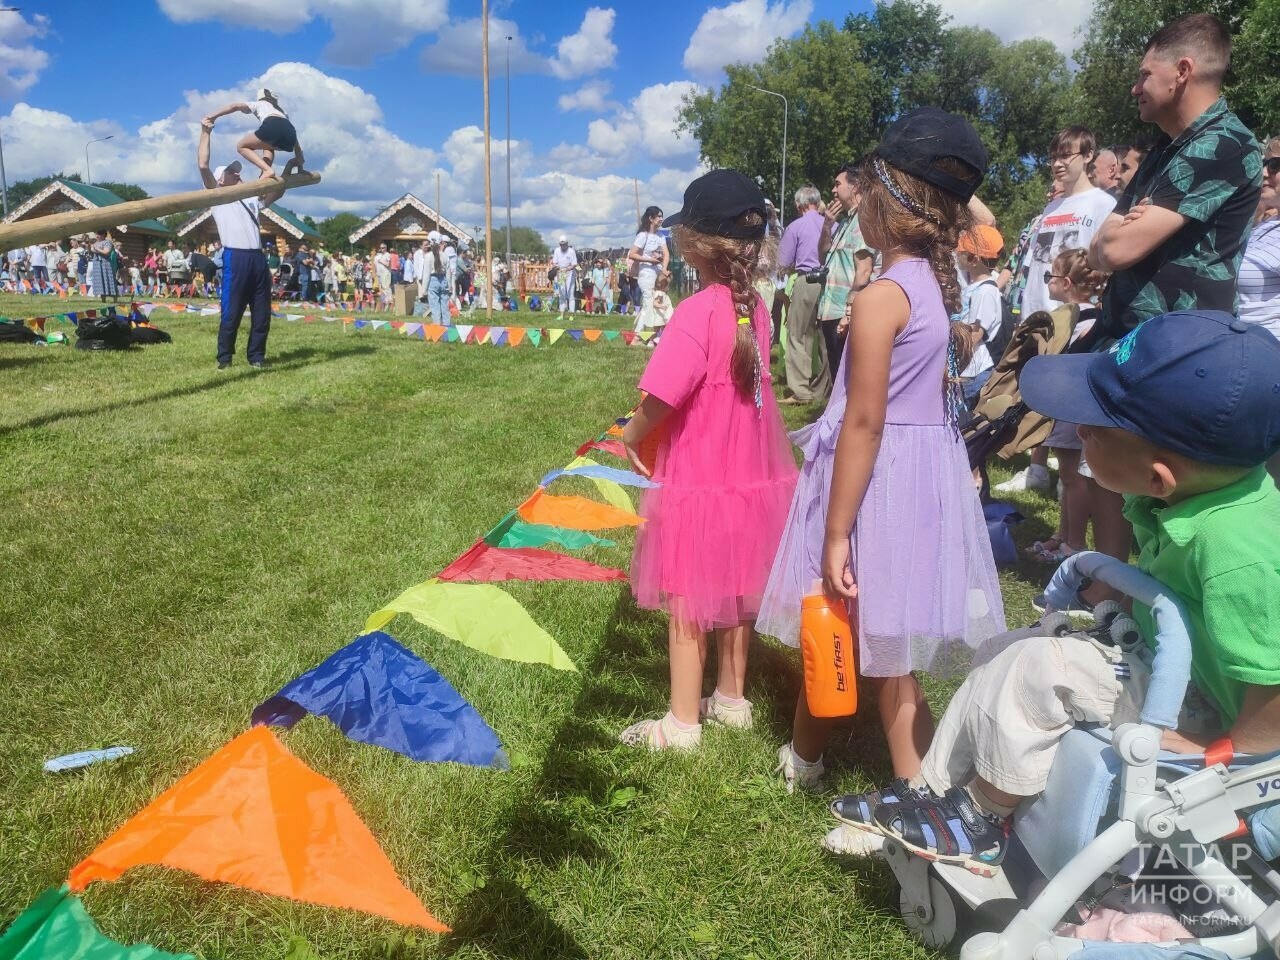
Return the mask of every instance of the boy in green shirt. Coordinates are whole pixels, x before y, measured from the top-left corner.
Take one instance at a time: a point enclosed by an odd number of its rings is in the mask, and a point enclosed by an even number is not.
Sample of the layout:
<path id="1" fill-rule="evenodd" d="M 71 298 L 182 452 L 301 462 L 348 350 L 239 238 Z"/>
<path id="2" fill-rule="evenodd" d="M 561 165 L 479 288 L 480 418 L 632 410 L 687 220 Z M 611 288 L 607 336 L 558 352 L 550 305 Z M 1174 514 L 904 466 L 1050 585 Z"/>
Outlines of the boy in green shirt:
<path id="1" fill-rule="evenodd" d="M 1079 424 L 1086 456 L 1099 484 L 1122 495 L 1140 547 L 1138 566 L 1174 592 L 1184 605 L 1191 635 L 1193 684 L 1177 728 L 1163 732 L 1161 747 L 1179 753 L 1202 753 L 1209 744 L 1228 739 L 1236 753 L 1266 753 L 1280 748 L 1280 493 L 1262 464 L 1280 448 L 1280 342 L 1262 328 L 1217 311 L 1165 313 L 1134 329 L 1108 353 L 1038 357 L 1027 364 L 1019 381 L 1027 405 L 1052 418 Z M 1070 636 L 1018 639 L 973 669 L 943 715 L 919 775 L 871 793 L 842 797 L 831 804 L 834 815 L 846 825 L 895 838 L 924 855 L 985 873 L 1002 861 L 1007 843 L 1007 818 L 1020 801 L 1043 790 L 1060 738 L 1080 720 L 1116 726 L 1137 720 L 1151 671 L 1143 659 L 1089 639 Z M 1155 636 L 1150 609 L 1135 602 L 1133 611 L 1146 638 Z"/>

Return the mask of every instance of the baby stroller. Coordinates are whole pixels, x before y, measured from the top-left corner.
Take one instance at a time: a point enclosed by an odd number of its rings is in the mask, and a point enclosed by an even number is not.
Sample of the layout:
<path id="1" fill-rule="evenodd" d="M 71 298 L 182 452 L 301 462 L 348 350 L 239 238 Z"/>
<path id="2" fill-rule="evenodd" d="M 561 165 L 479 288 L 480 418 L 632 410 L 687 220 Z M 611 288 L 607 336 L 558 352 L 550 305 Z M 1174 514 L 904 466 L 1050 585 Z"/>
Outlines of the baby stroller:
<path id="1" fill-rule="evenodd" d="M 1161 730 L 1175 726 L 1190 680 L 1191 644 L 1180 604 L 1155 580 L 1119 561 L 1094 553 L 1079 553 L 1061 564 L 1047 591 L 1048 604 L 1065 607 L 1085 577 L 1100 580 L 1151 606 L 1158 632 L 1151 679 L 1139 722 L 1114 729 L 1078 726 L 1062 740 L 1045 790 L 1015 811 L 1009 851 L 1001 868 L 986 877 L 916 856 L 893 838 L 885 838 L 881 851 L 901 886 L 900 907 L 905 923 L 930 946 L 959 948 L 961 960 L 1222 960 L 1280 955 L 1280 875 L 1268 862 L 1280 858 L 1280 752 L 1266 755 L 1172 755 L 1158 749 Z M 1124 889 L 1129 904 L 1176 905 L 1178 921 L 1197 937 L 1158 944 L 1093 942 L 1054 933 L 1060 921 L 1075 921 L 1078 902 L 1095 905 L 1116 889 Z M 1130 650 L 1146 648 L 1132 619 L 1122 614 L 1118 604 L 1099 604 L 1089 636 Z M 1067 635 L 1072 629 L 1064 614 L 1051 614 L 1019 636 Z"/>
<path id="2" fill-rule="evenodd" d="M 293 300 L 297 299 L 299 292 L 299 284 L 294 265 L 287 260 L 281 262 L 273 279 L 272 286 L 272 299 L 279 301 Z"/>

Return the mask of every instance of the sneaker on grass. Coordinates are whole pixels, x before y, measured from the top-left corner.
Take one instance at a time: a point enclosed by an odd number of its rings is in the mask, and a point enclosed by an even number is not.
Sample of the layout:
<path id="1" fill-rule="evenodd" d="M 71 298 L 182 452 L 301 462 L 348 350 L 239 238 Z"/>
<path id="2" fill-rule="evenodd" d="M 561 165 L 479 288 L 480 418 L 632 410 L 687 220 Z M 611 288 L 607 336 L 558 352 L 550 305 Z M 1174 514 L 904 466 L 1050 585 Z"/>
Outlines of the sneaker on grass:
<path id="1" fill-rule="evenodd" d="M 717 723 L 727 727 L 748 730 L 753 726 L 752 703 L 744 698 L 735 702 L 727 700 L 716 690 L 712 695 L 701 699 L 699 713 L 700 720 Z"/>
<path id="2" fill-rule="evenodd" d="M 818 790 L 825 775 L 825 767 L 821 758 L 812 763 L 804 760 L 794 751 L 791 744 L 787 743 L 780 747 L 777 755 L 779 764 L 773 771 L 775 775 L 781 774 L 785 781 L 788 794 L 793 792 L 798 788 L 808 791 Z"/>
<path id="3" fill-rule="evenodd" d="M 993 490 L 997 493 L 1006 493 L 1023 492 L 1029 490 L 1036 490 L 1048 493 L 1052 486 L 1051 476 L 1047 467 L 1029 463 L 1023 470 L 1017 472 L 1008 480 L 994 486 Z"/>

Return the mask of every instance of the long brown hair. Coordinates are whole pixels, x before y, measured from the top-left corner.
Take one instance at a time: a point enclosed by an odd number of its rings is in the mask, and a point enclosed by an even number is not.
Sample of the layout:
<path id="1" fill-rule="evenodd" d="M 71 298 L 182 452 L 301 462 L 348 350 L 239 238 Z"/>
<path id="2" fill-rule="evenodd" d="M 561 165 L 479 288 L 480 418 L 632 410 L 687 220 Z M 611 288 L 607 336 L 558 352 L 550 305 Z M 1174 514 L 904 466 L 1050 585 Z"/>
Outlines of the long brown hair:
<path id="1" fill-rule="evenodd" d="M 678 225 L 672 229 L 677 247 L 682 258 L 698 268 L 704 283 L 719 282 L 729 287 L 734 303 L 735 317 L 753 318 L 759 298 L 754 286 L 761 261 L 772 262 L 775 239 L 763 236 L 757 240 L 734 239 L 704 233 L 685 225 Z M 735 340 L 731 361 L 731 375 L 736 386 L 745 396 L 754 397 L 762 375 L 759 363 L 753 323 L 737 324 Z M 759 212 L 749 209 L 734 220 L 740 226 L 763 227 L 765 220 Z"/>
<path id="2" fill-rule="evenodd" d="M 951 194 L 878 158 L 862 163 L 859 181 L 862 199 L 859 211 L 859 219 L 865 240 L 870 247 L 881 250 L 899 249 L 928 261 L 939 285 L 945 306 L 952 316 L 961 310 L 961 291 L 952 256 L 962 233 L 973 224 L 966 202 Z M 951 324 L 951 346 L 958 369 L 963 369 L 971 359 L 972 347 L 965 333 Z M 935 162 L 940 170 L 960 179 L 980 179 L 969 166 L 951 158 L 942 158 Z M 881 170 L 893 189 L 881 179 Z M 895 196 L 895 189 L 907 202 Z"/>

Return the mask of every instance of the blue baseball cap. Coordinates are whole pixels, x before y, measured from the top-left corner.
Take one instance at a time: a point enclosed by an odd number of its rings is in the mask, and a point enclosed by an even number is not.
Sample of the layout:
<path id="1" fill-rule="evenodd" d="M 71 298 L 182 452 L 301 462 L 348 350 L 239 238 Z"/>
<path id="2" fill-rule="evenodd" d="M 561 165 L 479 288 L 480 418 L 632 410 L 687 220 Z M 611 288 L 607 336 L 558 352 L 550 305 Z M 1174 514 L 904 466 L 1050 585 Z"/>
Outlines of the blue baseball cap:
<path id="1" fill-rule="evenodd" d="M 1024 366 L 1019 384 L 1023 399 L 1032 409 L 1055 420 L 1092 426 L 1121 428 L 1194 461 L 1231 466 L 1257 466 L 1280 450 L 1280 342 L 1264 328 L 1220 311 L 1185 311 L 1156 316 L 1137 327 L 1105 353 L 1035 357 Z"/>

